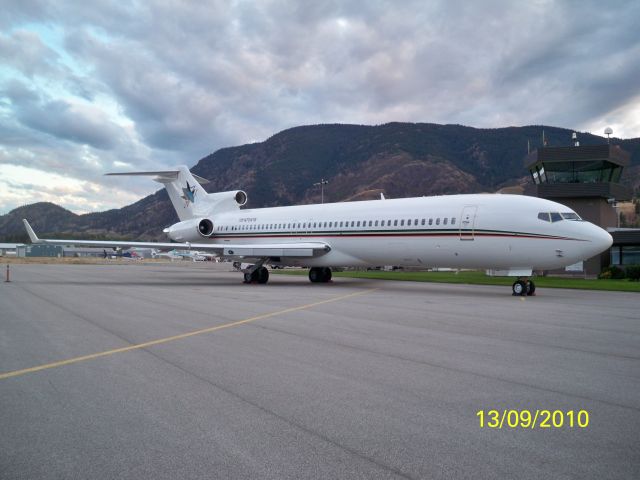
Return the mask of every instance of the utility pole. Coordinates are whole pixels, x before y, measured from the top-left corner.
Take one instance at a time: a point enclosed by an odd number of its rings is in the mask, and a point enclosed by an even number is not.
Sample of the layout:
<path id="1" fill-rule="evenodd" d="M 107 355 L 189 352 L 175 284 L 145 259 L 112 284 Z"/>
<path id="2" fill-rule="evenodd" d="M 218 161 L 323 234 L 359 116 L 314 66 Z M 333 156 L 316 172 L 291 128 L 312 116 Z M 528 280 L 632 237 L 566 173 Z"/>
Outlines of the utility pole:
<path id="1" fill-rule="evenodd" d="M 313 186 L 320 186 L 321 188 L 321 203 L 324 203 L 324 185 L 328 184 L 329 182 L 323 178 L 320 182 L 314 183 Z"/>

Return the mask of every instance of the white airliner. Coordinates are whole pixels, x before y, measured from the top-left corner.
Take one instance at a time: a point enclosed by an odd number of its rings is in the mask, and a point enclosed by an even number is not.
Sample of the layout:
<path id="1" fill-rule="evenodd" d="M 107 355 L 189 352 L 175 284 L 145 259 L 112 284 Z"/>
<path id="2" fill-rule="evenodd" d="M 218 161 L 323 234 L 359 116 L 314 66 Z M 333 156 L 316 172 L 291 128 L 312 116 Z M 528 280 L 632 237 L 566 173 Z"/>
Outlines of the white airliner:
<path id="1" fill-rule="evenodd" d="M 548 200 L 518 195 L 480 194 L 408 198 L 253 209 L 241 209 L 248 199 L 244 191 L 207 193 L 201 185 L 205 180 L 192 174 L 185 165 L 170 171 L 119 173 L 107 175 L 146 175 L 165 186 L 180 221 L 163 230 L 174 243 L 111 241 L 47 240 L 38 238 L 25 219 L 24 223 L 32 243 L 67 244 L 120 248 L 143 247 L 170 250 L 175 248 L 211 252 L 221 257 L 253 263 L 244 272 L 245 283 L 267 283 L 269 274 L 265 265 L 310 267 L 309 278 L 312 282 L 328 282 L 331 278 L 331 267 L 360 267 L 385 265 L 485 269 L 491 274 L 518 277 L 513 286 L 514 295 L 532 295 L 536 287 L 529 279 L 533 271 L 561 268 L 595 256 L 611 246 L 612 238 L 604 229 L 583 220 L 568 207 Z"/>

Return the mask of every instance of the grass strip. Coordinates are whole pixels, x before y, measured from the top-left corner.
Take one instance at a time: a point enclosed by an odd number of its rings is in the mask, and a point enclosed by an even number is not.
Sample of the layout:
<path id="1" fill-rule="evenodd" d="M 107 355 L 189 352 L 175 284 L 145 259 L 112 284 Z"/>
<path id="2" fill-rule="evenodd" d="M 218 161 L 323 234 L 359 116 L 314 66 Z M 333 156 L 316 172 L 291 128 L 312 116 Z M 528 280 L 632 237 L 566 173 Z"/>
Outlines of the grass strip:
<path id="1" fill-rule="evenodd" d="M 490 277 L 479 271 L 439 272 L 394 271 L 390 272 L 380 271 L 345 271 L 343 272 L 333 272 L 333 276 L 338 277 L 363 278 L 386 280 L 409 281 L 461 284 L 511 286 L 515 278 L 510 277 Z M 587 279 L 560 277 L 539 277 L 532 277 L 537 288 L 561 288 L 591 290 L 614 291 L 635 292 L 640 293 L 640 282 L 631 281 L 626 279 L 620 280 L 613 280 Z M 285 270 L 274 270 L 272 273 L 295 275 L 308 275 L 308 269 L 296 270 Z"/>

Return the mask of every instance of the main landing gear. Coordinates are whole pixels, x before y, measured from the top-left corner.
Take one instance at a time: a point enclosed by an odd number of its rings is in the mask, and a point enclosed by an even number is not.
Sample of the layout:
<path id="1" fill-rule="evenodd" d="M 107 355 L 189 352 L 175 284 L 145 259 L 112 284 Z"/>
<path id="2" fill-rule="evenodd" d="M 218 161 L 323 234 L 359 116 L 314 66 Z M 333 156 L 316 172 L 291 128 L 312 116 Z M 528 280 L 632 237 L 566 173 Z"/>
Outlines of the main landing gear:
<path id="1" fill-rule="evenodd" d="M 525 277 L 526 278 L 518 278 L 518 280 L 513 283 L 512 288 L 512 296 L 534 296 L 536 287 L 533 281 Z"/>
<path id="2" fill-rule="evenodd" d="M 244 271 L 244 283 L 249 284 L 253 283 L 262 284 L 267 284 L 269 277 L 269 272 L 266 267 L 261 265 L 257 266 L 254 265 L 253 267 Z M 331 281 L 332 275 L 331 269 L 327 267 L 314 267 L 309 270 L 309 278 L 312 283 L 326 283 Z"/>
<path id="3" fill-rule="evenodd" d="M 269 277 L 269 273 L 266 267 L 261 266 L 250 272 L 244 272 L 244 283 L 250 283 L 267 284 Z"/>
<path id="4" fill-rule="evenodd" d="M 326 283 L 330 281 L 332 277 L 332 273 L 330 268 L 326 267 L 314 267 L 309 270 L 309 278 L 312 283 Z"/>

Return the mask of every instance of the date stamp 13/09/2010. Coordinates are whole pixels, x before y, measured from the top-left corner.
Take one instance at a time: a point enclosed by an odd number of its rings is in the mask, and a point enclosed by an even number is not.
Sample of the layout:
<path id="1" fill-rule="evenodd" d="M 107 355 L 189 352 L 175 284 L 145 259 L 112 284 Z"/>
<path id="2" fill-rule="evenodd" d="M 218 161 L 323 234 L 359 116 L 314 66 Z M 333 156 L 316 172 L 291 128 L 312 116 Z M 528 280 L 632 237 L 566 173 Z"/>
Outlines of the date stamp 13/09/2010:
<path id="1" fill-rule="evenodd" d="M 504 428 L 517 429 L 515 428 L 528 429 L 577 428 L 583 429 L 588 427 L 590 419 L 588 411 L 584 410 L 557 410 L 539 409 L 533 410 L 525 409 L 521 410 L 513 409 L 489 410 L 479 410 L 476 414 L 479 420 L 479 424 L 480 428 L 502 429 Z"/>

